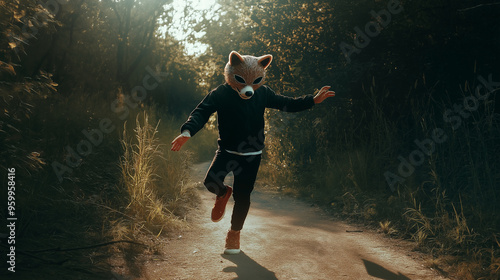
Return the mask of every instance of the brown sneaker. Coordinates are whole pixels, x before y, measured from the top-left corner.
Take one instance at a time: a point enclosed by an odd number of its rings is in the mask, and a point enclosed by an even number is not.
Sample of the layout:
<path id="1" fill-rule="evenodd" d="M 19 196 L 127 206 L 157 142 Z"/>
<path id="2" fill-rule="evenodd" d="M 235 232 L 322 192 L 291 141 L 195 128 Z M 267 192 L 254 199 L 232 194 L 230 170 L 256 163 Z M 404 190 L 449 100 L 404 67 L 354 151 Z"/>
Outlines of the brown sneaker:
<path id="1" fill-rule="evenodd" d="M 228 201 L 232 194 L 232 188 L 226 185 L 227 189 L 225 196 L 219 197 L 217 195 L 216 199 L 215 204 L 212 210 L 211 217 L 211 218 L 213 222 L 217 222 L 221 220 L 224 217 L 226 205 Z"/>
<path id="2" fill-rule="evenodd" d="M 229 230 L 226 239 L 226 243 L 225 247 L 224 254 L 232 255 L 241 253 L 240 252 L 240 231 Z"/>

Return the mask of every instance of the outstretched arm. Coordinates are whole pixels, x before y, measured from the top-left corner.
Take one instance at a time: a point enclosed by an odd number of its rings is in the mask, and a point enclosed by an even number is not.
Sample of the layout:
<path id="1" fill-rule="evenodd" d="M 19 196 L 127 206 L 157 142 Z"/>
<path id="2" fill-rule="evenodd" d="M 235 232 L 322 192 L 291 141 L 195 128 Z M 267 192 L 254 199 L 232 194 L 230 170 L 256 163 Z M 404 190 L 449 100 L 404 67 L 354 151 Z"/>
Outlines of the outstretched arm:
<path id="1" fill-rule="evenodd" d="M 317 104 L 322 103 L 326 98 L 335 96 L 335 92 L 334 91 L 330 91 L 328 90 L 332 87 L 328 86 L 325 86 L 320 89 L 320 90 L 316 95 L 314 98 L 314 103 Z"/>
<path id="2" fill-rule="evenodd" d="M 287 96 L 277 94 L 269 88 L 267 87 L 267 99 L 266 108 L 272 108 L 288 112 L 297 112 L 309 109 L 315 105 L 323 102 L 326 98 L 330 97 L 335 96 L 335 92 L 329 90 L 331 86 L 325 86 L 320 89 L 320 91 L 314 96 L 311 94 L 300 97 L 296 97 L 294 98 Z"/>

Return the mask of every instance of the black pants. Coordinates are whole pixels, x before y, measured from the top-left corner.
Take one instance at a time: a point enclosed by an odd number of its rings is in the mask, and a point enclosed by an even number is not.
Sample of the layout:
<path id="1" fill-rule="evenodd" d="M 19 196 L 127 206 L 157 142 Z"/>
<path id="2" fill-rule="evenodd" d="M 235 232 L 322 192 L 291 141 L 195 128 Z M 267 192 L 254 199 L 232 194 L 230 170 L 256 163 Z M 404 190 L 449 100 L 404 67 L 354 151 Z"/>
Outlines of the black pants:
<path id="1" fill-rule="evenodd" d="M 231 229 L 237 231 L 241 230 L 249 210 L 250 204 L 250 195 L 253 190 L 261 160 L 261 155 L 251 156 L 245 156 L 235 155 L 222 150 L 218 150 L 207 173 L 204 182 L 205 187 L 211 192 L 219 196 L 225 194 L 227 189 L 223 182 L 229 172 L 233 172 L 234 176 L 233 193 L 234 205 L 231 222 Z"/>

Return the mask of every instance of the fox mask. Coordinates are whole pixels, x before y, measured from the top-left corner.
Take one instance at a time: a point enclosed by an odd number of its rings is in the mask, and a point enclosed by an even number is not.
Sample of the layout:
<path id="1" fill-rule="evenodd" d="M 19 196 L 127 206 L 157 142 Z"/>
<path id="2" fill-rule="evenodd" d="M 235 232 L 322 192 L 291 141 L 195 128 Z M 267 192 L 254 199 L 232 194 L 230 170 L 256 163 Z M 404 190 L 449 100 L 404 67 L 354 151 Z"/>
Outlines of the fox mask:
<path id="1" fill-rule="evenodd" d="M 235 51 L 232 51 L 229 56 L 229 60 L 225 67 L 224 75 L 226 83 L 230 85 L 235 91 L 237 91 L 242 99 L 249 99 L 253 96 L 255 91 L 263 84 L 265 77 L 266 69 L 270 64 L 272 60 L 272 56 L 270 54 L 258 57 L 247 55 L 241 55 Z"/>

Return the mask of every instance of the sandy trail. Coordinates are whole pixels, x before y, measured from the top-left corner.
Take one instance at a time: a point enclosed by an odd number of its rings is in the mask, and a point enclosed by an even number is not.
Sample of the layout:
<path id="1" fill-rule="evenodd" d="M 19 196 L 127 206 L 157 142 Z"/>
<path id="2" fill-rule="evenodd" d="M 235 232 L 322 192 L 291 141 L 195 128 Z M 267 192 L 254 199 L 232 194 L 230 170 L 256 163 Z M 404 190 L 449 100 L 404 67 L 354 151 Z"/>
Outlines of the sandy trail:
<path id="1" fill-rule="evenodd" d="M 233 203 L 230 199 L 225 217 L 218 224 L 210 221 L 210 211 L 214 202 L 214 196 L 204 189 L 200 189 L 202 203 L 198 209 L 194 211 L 194 227 L 179 238 L 166 241 L 162 249 L 164 256 L 146 261 L 143 268 L 143 279 L 243 279 L 259 280 L 268 279 L 357 279 L 445 279 L 422 265 L 419 255 L 410 251 L 406 242 L 393 240 L 365 229 L 361 232 L 346 232 L 360 229 L 328 217 L 320 210 L 298 200 L 268 191 L 256 189 L 252 195 L 252 204 L 244 228 L 241 233 L 241 254 L 233 256 L 222 255 L 226 233 L 229 228 Z M 210 163 L 197 164 L 193 169 L 193 181 L 202 181 Z"/>

